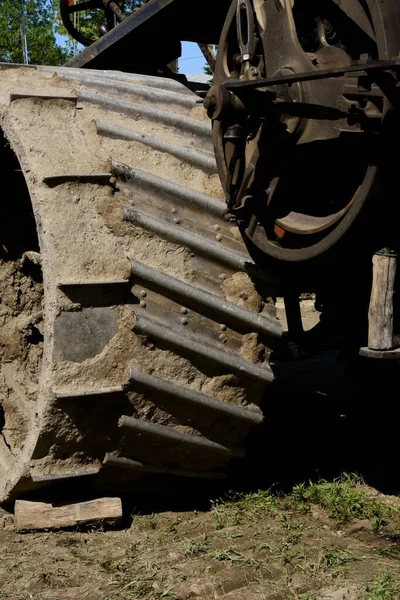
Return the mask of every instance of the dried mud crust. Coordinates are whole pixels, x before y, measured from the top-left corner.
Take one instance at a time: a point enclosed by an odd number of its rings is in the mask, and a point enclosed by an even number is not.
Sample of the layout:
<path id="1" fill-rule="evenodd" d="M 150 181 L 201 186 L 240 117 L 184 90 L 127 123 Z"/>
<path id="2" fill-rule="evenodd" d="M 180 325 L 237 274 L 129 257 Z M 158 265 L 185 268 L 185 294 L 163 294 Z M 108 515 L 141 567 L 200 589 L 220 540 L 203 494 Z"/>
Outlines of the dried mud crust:
<path id="1" fill-rule="evenodd" d="M 0 309 L 0 475 L 9 453 L 15 454 L 19 452 L 27 432 L 32 425 L 32 408 L 36 400 L 43 348 L 43 337 L 41 333 L 43 286 L 24 273 L 21 260 L 10 261 L 0 260 L 0 288 L 1 292 Z"/>
<path id="2" fill-rule="evenodd" d="M 39 327 L 42 284 L 21 270 L 21 257 L 7 266 L 2 287 L 3 295 L 14 280 L 20 304 L 17 324 L 10 313 L 4 315 L 6 331 L 17 345 L 25 360 L 24 372 L 33 382 L 24 385 L 30 397 L 17 406 L 21 414 L 30 415 L 28 408 L 34 403 L 33 419 L 21 442 L 21 453 L 1 479 L 0 500 L 22 494 L 29 490 L 81 476 L 100 486 L 147 487 L 160 477 L 223 476 L 231 457 L 243 455 L 243 445 L 252 426 L 263 418 L 257 406 L 267 383 L 273 379 L 268 358 L 280 331 L 268 301 L 269 292 L 264 283 L 248 276 L 250 260 L 231 225 L 223 220 L 224 207 L 217 174 L 212 172 L 213 158 L 208 124 L 196 105 L 196 97 L 182 86 L 161 94 L 156 81 L 132 75 L 117 74 L 120 80 L 110 101 L 104 89 L 109 74 L 60 69 L 56 72 L 22 68 L 0 69 L 0 108 L 2 129 L 26 179 L 38 237 L 37 257 L 43 273 L 44 304 L 43 323 Z M 5 421 L 11 423 L 15 404 L 10 395 L 5 402 Z M 28 340 L 32 330 L 39 341 L 24 348 L 23 340 Z M 40 372 L 34 368 L 44 346 Z M 119 128 L 116 134 L 103 133 L 110 126 Z M 137 88 L 150 89 L 151 102 L 148 97 Z M 135 265 L 145 272 L 135 276 Z"/>
<path id="3" fill-rule="evenodd" d="M 5 139 L 0 138 L 0 159 L 4 172 L 5 190 L 0 209 L 0 405 L 0 477 L 5 473 L 22 451 L 25 439 L 32 427 L 43 351 L 43 314 L 42 309 L 43 289 L 38 250 L 37 235 L 27 188 L 17 160 Z"/>

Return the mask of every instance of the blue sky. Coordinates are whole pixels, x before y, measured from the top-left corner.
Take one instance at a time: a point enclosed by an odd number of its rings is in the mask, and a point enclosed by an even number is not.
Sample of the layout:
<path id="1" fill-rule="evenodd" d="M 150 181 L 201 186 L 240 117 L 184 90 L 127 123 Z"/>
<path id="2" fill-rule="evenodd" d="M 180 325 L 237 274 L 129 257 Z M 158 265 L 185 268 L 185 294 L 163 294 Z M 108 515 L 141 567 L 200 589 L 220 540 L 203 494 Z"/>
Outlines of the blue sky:
<path id="1" fill-rule="evenodd" d="M 198 45 L 192 42 L 182 42 L 182 55 L 178 62 L 179 68 L 179 73 L 196 75 L 201 74 L 205 74 L 203 69 L 206 63 Z"/>

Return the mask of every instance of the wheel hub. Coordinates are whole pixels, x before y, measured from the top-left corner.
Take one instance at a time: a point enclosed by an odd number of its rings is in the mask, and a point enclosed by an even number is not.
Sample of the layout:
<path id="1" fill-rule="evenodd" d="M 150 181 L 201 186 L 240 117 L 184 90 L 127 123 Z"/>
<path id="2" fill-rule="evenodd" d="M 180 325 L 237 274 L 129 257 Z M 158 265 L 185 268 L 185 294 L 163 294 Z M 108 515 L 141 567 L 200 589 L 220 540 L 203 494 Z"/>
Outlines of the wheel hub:
<path id="1" fill-rule="evenodd" d="M 213 85 L 210 89 L 205 98 L 203 103 L 208 115 L 211 120 L 217 120 L 221 121 L 231 113 L 235 112 L 237 115 L 245 112 L 245 107 L 241 101 L 233 92 L 229 91 L 222 85 Z"/>
<path id="2" fill-rule="evenodd" d="M 274 91 L 276 95 L 276 99 L 277 103 L 301 103 L 305 101 L 303 86 L 301 82 L 295 82 L 290 84 L 282 84 L 274 87 Z M 283 115 L 281 121 L 286 124 L 287 130 L 290 134 L 294 134 L 300 125 L 300 117 L 292 116 L 288 115 L 288 116 Z M 289 68 L 278 69 L 274 74 L 273 77 L 283 77 L 287 75 L 291 75 L 296 73 L 295 69 Z"/>

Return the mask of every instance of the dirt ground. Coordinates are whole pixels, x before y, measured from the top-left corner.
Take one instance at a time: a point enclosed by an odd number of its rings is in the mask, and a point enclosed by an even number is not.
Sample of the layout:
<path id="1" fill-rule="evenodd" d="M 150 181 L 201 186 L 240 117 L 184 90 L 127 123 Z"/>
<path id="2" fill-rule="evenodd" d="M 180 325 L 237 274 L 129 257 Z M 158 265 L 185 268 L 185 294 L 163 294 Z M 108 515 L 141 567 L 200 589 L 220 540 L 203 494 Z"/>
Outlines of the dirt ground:
<path id="1" fill-rule="evenodd" d="M 339 482 L 296 486 L 290 495 L 279 497 L 264 491 L 213 502 L 208 510 L 146 514 L 133 513 L 131 524 L 119 531 L 53 532 L 18 534 L 13 531 L 12 517 L 2 516 L 3 528 L 0 532 L 0 598 L 17 600 L 40 599 L 62 600 L 73 599 L 102 600 L 171 598 L 176 600 L 225 598 L 235 600 L 394 600 L 400 597 L 400 513 L 397 499 L 386 497 L 352 479 L 343 479 Z"/>
<path id="2" fill-rule="evenodd" d="M 113 600 L 170 598 L 176 600 L 225 598 L 237 600 L 400 600 L 400 501 L 396 496 L 383 494 L 354 476 L 343 476 L 343 470 L 360 464 L 353 457 L 362 455 L 368 461 L 362 425 L 358 414 L 352 417 L 343 413 L 342 400 L 351 397 L 342 367 L 329 355 L 276 366 L 279 376 L 286 382 L 266 401 L 266 422 L 249 451 L 250 455 L 237 488 L 246 490 L 235 494 L 207 492 L 187 509 L 162 502 L 155 509 L 142 500 L 140 504 L 125 503 L 125 521 L 119 529 L 94 528 L 82 531 L 15 533 L 12 513 L 0 512 L 0 599 L 19 600 Z M 302 304 L 305 329 L 319 321 L 312 300 L 305 300 Z M 377 425 L 374 438 L 368 438 L 368 447 L 376 456 L 378 447 L 390 436 L 386 429 L 383 437 Z M 320 376 L 320 382 L 310 389 L 306 361 L 310 372 Z M 283 308 L 278 301 L 278 316 L 285 327 Z M 289 407 L 300 406 L 299 398 L 306 403 L 307 410 L 294 410 Z M 377 472 L 382 475 L 383 465 L 378 456 Z M 283 487 L 281 473 L 287 476 Z M 273 414 L 268 402 L 275 406 Z M 269 419 L 275 424 L 272 432 Z M 299 372 L 303 378 L 299 385 Z"/>

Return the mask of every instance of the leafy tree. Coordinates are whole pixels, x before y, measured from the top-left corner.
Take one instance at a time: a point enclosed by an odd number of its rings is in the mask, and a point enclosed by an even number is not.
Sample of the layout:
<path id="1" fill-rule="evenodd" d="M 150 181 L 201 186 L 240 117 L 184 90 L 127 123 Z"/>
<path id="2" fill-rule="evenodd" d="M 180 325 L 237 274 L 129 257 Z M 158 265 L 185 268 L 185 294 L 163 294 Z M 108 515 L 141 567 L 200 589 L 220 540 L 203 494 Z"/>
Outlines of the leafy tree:
<path id="1" fill-rule="evenodd" d="M 57 42 L 54 27 L 56 16 L 53 3 L 49 0 L 1 0 L 0 5 L 0 62 L 24 63 L 23 40 L 23 25 L 25 21 L 26 43 L 29 64 L 42 64 L 57 65 L 65 63 L 69 56 L 68 49 L 60 46 Z"/>

